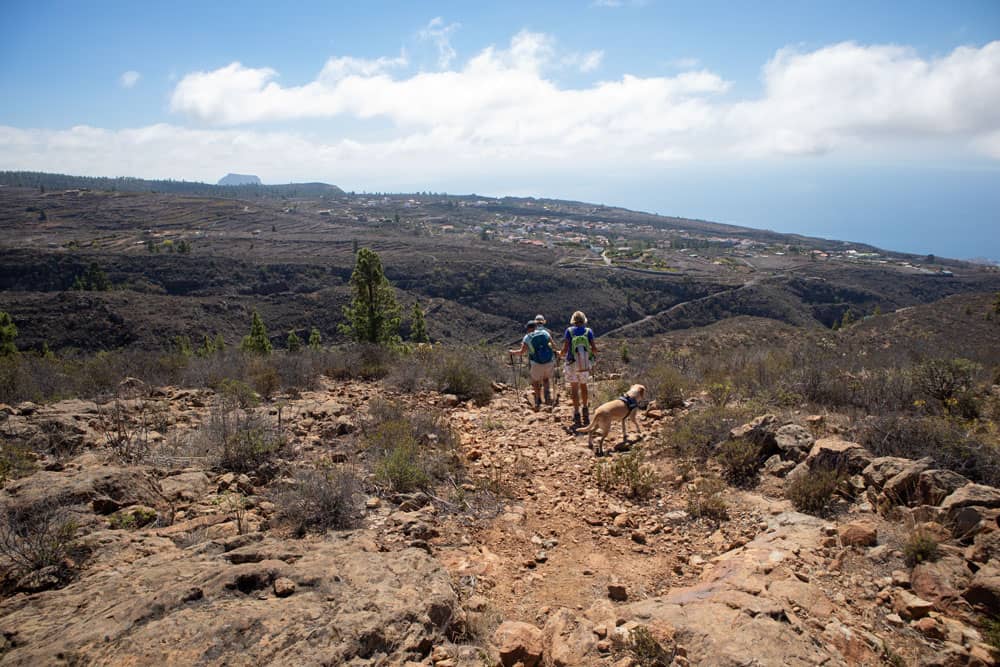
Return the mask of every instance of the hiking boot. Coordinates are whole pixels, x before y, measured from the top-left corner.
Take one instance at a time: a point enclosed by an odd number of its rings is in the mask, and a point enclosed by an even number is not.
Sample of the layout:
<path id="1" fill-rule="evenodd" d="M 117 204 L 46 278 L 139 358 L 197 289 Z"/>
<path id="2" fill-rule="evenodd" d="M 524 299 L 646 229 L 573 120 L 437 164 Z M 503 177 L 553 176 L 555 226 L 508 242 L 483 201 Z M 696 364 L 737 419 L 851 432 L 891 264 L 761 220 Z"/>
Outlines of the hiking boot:
<path id="1" fill-rule="evenodd" d="M 581 418 L 579 412 L 574 412 L 573 417 L 573 426 L 576 427 L 580 427 L 583 425 L 581 421 Z"/>
<path id="2" fill-rule="evenodd" d="M 584 406 L 582 410 L 582 426 L 588 426 L 590 423 L 589 410 L 589 406 Z"/>
<path id="3" fill-rule="evenodd" d="M 544 402 L 545 400 L 546 405 L 552 405 L 552 399 L 551 392 L 547 390 L 546 392 L 545 390 Z"/>
<path id="4" fill-rule="evenodd" d="M 537 411 L 541 406 L 541 399 L 537 394 L 534 398 L 534 406 Z"/>

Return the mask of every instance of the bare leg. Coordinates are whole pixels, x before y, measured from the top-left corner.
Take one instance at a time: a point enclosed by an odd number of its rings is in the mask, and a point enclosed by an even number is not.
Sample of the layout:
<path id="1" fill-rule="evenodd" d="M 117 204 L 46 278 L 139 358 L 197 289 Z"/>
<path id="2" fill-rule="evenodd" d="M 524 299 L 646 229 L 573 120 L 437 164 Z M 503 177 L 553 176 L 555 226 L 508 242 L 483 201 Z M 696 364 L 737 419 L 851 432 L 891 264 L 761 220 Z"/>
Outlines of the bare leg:
<path id="1" fill-rule="evenodd" d="M 580 389 L 581 385 L 578 383 L 571 383 L 571 391 L 572 403 L 575 411 L 579 410 L 580 400 Z M 586 385 L 583 385 L 585 391 Z"/>
<path id="2" fill-rule="evenodd" d="M 584 383 L 579 384 L 580 394 L 580 403 L 584 406 L 589 405 L 588 396 L 588 385 Z M 574 405 L 576 405 L 576 401 L 574 399 Z"/>

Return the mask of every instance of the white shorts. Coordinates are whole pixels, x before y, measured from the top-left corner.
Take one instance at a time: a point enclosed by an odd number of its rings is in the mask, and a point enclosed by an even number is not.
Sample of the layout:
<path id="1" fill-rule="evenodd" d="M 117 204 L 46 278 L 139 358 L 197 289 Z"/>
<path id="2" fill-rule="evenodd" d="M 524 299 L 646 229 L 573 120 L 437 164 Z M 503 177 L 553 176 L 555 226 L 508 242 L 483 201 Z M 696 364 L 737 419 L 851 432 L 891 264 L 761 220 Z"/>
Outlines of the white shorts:
<path id="1" fill-rule="evenodd" d="M 564 367 L 564 376 L 567 383 L 572 384 L 588 384 L 590 380 L 590 370 L 577 370 L 574 364 L 566 364 Z"/>
<path id="2" fill-rule="evenodd" d="M 552 378 L 555 366 L 555 360 L 542 364 L 531 362 L 530 367 L 530 378 L 532 383 L 539 383 Z"/>

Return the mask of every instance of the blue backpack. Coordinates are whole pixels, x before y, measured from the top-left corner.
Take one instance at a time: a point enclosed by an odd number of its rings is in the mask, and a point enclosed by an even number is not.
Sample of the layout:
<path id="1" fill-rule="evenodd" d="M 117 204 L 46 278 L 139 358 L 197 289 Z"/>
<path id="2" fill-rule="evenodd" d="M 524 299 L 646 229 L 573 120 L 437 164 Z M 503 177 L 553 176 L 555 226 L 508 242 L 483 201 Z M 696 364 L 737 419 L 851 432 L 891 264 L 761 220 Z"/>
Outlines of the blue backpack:
<path id="1" fill-rule="evenodd" d="M 527 336 L 526 343 L 528 347 L 529 357 L 530 361 L 540 364 L 547 364 L 553 360 L 554 354 L 550 344 L 551 338 L 547 331 L 542 330 L 533 332 Z"/>

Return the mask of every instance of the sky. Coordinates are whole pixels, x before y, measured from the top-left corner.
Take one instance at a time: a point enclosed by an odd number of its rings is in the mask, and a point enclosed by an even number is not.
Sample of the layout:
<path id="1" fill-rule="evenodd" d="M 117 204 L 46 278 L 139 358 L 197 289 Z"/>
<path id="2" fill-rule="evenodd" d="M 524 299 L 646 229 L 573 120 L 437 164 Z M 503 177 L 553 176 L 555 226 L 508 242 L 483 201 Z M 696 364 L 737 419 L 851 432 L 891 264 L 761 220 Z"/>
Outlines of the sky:
<path id="1" fill-rule="evenodd" d="M 61 2 L 0 0 L 0 169 L 214 181 L 230 172 L 256 174 L 265 182 L 325 181 L 350 191 L 471 193 L 573 199 L 659 213 L 853 241 L 922 254 L 1000 260 L 1000 1 L 988 0 L 682 2 L 670 0 L 597 0 L 534 2 L 293 2 Z"/>

